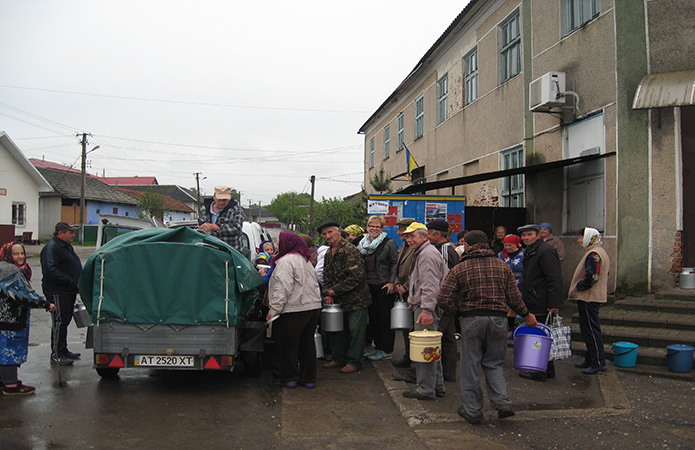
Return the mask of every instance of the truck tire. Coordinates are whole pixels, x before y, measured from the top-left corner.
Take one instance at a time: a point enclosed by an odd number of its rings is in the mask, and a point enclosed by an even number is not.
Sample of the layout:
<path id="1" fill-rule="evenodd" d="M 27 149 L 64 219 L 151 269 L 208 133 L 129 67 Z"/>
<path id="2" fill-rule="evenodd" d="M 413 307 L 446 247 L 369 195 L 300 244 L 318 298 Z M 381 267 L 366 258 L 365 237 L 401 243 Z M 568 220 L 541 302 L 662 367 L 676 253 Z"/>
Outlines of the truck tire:
<path id="1" fill-rule="evenodd" d="M 242 359 L 244 371 L 244 375 L 251 377 L 258 377 L 261 375 L 262 367 L 262 352 L 247 351 L 242 353 Z"/>
<path id="2" fill-rule="evenodd" d="M 102 378 L 107 379 L 113 379 L 118 377 L 118 374 L 120 369 L 118 368 L 96 368 L 96 371 Z"/>

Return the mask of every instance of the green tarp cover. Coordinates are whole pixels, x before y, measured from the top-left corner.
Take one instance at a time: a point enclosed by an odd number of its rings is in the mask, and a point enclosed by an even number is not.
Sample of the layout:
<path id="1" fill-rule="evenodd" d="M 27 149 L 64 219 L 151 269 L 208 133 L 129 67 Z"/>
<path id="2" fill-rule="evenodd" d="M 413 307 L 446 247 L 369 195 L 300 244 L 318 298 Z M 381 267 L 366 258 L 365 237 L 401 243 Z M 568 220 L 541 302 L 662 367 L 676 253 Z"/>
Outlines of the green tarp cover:
<path id="1" fill-rule="evenodd" d="M 233 327 L 249 312 L 257 296 L 257 287 L 263 284 L 262 278 L 243 255 L 217 238 L 184 227 L 176 229 L 155 228 L 131 232 L 115 238 L 92 254 L 86 263 L 78 285 L 82 299 L 91 317 L 92 322 L 113 320 L 137 324 L 173 324 L 184 325 L 207 324 L 228 324 Z M 227 272 L 230 280 L 226 284 Z"/>

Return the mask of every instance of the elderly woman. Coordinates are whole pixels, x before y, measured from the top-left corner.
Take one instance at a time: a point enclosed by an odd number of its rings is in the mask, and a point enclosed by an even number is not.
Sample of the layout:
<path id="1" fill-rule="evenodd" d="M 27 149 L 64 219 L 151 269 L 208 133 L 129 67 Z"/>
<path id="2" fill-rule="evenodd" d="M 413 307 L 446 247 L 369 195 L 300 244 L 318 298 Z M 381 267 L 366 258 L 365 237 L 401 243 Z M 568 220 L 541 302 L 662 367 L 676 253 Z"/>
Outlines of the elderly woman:
<path id="1" fill-rule="evenodd" d="M 602 332 L 600 327 L 599 308 L 602 304 L 607 302 L 608 276 L 610 264 L 610 260 L 602 245 L 600 232 L 593 228 L 587 227 L 579 232 L 578 242 L 584 248 L 584 255 L 577 266 L 570 287 L 568 299 L 577 301 L 579 316 L 580 330 L 587 349 L 584 361 L 574 364 L 586 374 L 594 374 L 607 370 Z"/>
<path id="2" fill-rule="evenodd" d="M 280 380 L 280 384 L 287 388 L 294 388 L 299 384 L 310 389 L 316 386 L 316 351 L 314 343 L 314 335 L 321 308 L 321 298 L 317 276 L 310 261 L 311 254 L 303 239 L 291 231 L 280 232 L 278 247 L 279 251 L 271 262 L 273 270 L 268 289 L 269 309 L 266 320 L 279 316 L 274 324 L 274 334 L 278 347 Z"/>
<path id="3" fill-rule="evenodd" d="M 393 306 L 394 298 L 394 284 L 397 274 L 398 252 L 398 246 L 392 239 L 388 238 L 383 230 L 385 219 L 381 216 L 370 216 L 367 223 L 367 234 L 359 242 L 358 249 L 364 257 L 366 268 L 366 276 L 372 300 L 369 310 L 369 325 L 374 341 L 374 348 L 364 356 L 373 361 L 391 359 L 395 340 L 395 333 L 390 326 L 390 311 Z"/>
<path id="4" fill-rule="evenodd" d="M 3 394 L 10 396 L 27 395 L 35 393 L 35 387 L 24 385 L 17 378 L 17 368 L 27 360 L 30 316 L 28 309 L 42 307 L 53 313 L 55 306 L 49 303 L 31 288 L 30 281 L 32 273 L 31 268 L 26 262 L 25 248 L 19 243 L 10 243 L 3 246 L 0 250 L 0 375 L 3 385 Z"/>

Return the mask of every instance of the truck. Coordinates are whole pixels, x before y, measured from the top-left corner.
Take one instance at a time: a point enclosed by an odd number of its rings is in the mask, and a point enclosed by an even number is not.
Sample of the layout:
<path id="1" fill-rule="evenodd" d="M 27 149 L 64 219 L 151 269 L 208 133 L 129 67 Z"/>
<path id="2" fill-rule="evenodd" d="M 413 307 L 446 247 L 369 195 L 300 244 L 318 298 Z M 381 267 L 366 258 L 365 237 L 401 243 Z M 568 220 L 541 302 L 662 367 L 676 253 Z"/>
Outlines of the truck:
<path id="1" fill-rule="evenodd" d="M 156 227 L 134 231 L 106 220 L 103 228 L 117 228 L 104 231 L 103 236 L 115 236 L 95 251 L 86 262 L 78 285 L 81 298 L 90 316 L 93 327 L 94 368 L 101 377 L 115 378 L 122 369 L 234 370 L 240 360 L 245 372 L 251 375 L 260 375 L 266 326 L 263 320 L 251 320 L 250 312 L 257 306 L 258 289 L 264 282 L 245 256 L 219 239 L 186 227 L 171 229 Z"/>

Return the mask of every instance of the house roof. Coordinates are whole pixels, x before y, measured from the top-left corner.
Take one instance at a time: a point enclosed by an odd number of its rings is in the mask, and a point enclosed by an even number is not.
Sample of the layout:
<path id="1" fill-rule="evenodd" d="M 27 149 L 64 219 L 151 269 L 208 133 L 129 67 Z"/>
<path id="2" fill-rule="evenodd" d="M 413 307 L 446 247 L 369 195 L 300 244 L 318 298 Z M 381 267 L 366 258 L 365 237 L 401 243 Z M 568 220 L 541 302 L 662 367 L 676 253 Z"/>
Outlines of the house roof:
<path id="1" fill-rule="evenodd" d="M 435 54 L 442 48 L 445 41 L 454 34 L 454 30 L 461 27 L 466 24 L 485 3 L 485 1 L 475 0 L 471 0 L 468 4 L 446 29 L 430 48 L 421 58 L 413 69 L 386 100 L 382 103 L 360 128 L 358 132 L 360 134 L 366 133 L 368 127 L 374 122 L 381 112 L 387 108 L 391 103 L 395 103 L 400 95 L 407 90 L 414 78 L 428 69 L 435 58 Z"/>
<path id="2" fill-rule="evenodd" d="M 68 166 L 50 161 L 47 161 L 35 158 L 30 158 L 29 160 L 34 167 L 38 169 L 43 168 L 57 170 L 65 172 L 69 172 L 81 174 L 81 170 Z"/>
<path id="3" fill-rule="evenodd" d="M 186 205 L 182 202 L 163 194 L 157 193 L 163 197 L 165 201 L 164 209 L 167 211 L 188 212 L 194 212 L 194 210 Z M 116 187 L 114 188 L 122 192 L 139 200 L 144 195 L 149 192 L 145 191 L 141 191 L 120 187 Z"/>
<path id="4" fill-rule="evenodd" d="M 195 202 L 196 198 L 192 196 L 178 185 L 154 185 L 140 186 L 136 185 L 132 186 L 120 186 L 118 187 L 123 187 L 134 191 L 159 193 L 160 194 L 171 197 L 173 199 L 186 203 Z"/>
<path id="5" fill-rule="evenodd" d="M 63 198 L 74 199 L 80 199 L 81 183 L 81 173 L 77 172 L 62 170 L 58 170 L 47 168 L 37 168 L 44 178 L 48 181 L 55 191 L 59 193 Z M 102 182 L 94 177 L 85 177 L 85 199 L 90 200 L 135 205 L 139 202 L 136 199 Z"/>
<path id="6" fill-rule="evenodd" d="M 138 177 L 140 176 L 134 176 L 130 177 L 95 177 L 105 183 L 112 186 L 136 186 L 149 185 L 158 185 L 156 177 L 152 176 Z"/>
<path id="7" fill-rule="evenodd" d="M 30 162 L 23 153 L 4 131 L 0 131 L 0 143 L 34 181 L 37 183 L 39 192 L 51 192 L 51 185 L 38 171 Z"/>

